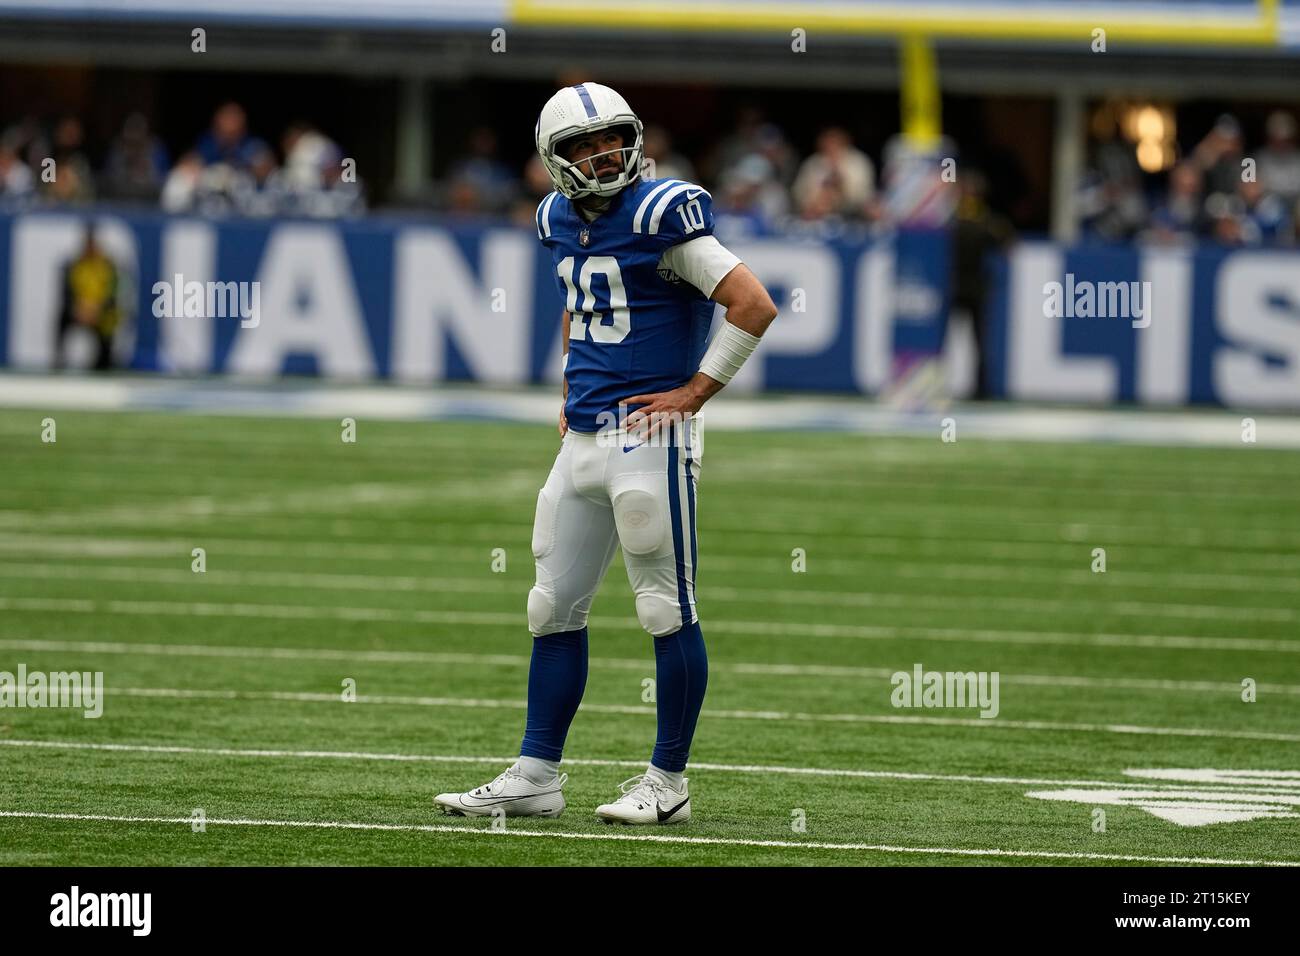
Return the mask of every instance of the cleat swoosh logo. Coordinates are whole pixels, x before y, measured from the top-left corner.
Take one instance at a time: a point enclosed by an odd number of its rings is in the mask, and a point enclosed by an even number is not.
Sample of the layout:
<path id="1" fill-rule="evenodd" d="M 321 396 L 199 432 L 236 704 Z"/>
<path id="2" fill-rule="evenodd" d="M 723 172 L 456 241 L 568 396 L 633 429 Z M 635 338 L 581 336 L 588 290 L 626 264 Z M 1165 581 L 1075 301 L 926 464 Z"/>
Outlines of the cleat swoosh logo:
<path id="1" fill-rule="evenodd" d="M 656 803 L 656 809 L 659 823 L 663 823 L 670 818 L 689 802 L 689 796 L 675 806 L 666 811 L 661 804 Z"/>
<path id="2" fill-rule="evenodd" d="M 459 799 L 462 806 L 472 807 L 476 808 L 513 802 L 518 800 L 549 795 L 561 792 L 558 790 L 554 790 L 531 794 L 524 794 L 492 800 L 486 800 L 479 798 L 472 798 L 477 802 L 466 802 L 464 795 Z"/>

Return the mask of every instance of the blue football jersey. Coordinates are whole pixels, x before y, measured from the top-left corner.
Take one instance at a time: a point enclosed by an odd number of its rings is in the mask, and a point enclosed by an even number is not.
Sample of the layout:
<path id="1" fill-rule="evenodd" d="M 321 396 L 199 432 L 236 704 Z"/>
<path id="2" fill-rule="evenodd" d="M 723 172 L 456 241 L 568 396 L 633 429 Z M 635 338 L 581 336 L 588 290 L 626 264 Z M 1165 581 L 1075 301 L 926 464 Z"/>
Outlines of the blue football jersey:
<path id="1" fill-rule="evenodd" d="M 652 180 L 633 183 L 615 197 L 606 211 L 588 224 L 570 200 L 552 191 L 537 208 L 537 236 L 552 253 L 558 289 L 571 316 L 565 414 L 571 429 L 594 433 L 617 420 L 619 401 L 630 396 L 668 390 L 686 383 L 697 371 L 704 352 L 714 304 L 689 283 L 658 267 L 661 256 L 670 246 L 714 233 L 710 194 L 697 185 L 678 180 Z"/>

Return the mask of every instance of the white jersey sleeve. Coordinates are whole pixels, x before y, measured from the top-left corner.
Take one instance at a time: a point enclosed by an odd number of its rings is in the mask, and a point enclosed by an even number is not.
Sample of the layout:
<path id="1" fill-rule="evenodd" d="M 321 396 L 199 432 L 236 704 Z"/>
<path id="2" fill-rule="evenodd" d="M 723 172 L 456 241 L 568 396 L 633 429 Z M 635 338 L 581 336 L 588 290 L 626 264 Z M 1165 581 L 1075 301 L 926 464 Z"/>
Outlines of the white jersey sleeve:
<path id="1" fill-rule="evenodd" d="M 706 297 L 710 297 L 720 282 L 741 260 L 726 248 L 712 235 L 708 235 L 671 246 L 661 256 L 659 265 L 668 269 L 695 287 Z"/>

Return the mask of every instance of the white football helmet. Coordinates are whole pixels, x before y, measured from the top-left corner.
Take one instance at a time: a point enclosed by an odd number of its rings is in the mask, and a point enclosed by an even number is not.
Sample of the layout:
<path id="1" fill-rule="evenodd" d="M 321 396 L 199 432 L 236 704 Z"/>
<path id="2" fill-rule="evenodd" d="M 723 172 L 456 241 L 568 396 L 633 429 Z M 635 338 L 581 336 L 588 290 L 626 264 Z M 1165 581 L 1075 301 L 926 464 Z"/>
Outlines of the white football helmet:
<path id="1" fill-rule="evenodd" d="M 540 114 L 535 131 L 535 142 L 541 160 L 557 190 L 569 200 L 591 195 L 609 197 L 640 178 L 643 152 L 643 125 L 622 96 L 611 88 L 595 83 L 581 83 L 558 91 L 547 101 Z M 573 136 L 619 126 L 628 126 L 632 135 L 625 137 L 622 149 L 596 153 L 576 163 L 571 163 L 558 153 L 559 144 Z M 594 160 L 614 152 L 622 152 L 623 168 L 616 178 L 604 181 L 596 178 Z"/>

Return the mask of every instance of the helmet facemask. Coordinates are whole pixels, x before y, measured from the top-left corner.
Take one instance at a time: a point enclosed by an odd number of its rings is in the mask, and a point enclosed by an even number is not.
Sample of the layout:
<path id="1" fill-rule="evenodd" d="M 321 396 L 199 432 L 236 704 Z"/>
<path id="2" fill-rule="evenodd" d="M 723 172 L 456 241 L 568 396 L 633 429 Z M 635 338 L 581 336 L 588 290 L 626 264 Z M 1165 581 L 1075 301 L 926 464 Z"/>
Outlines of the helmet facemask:
<path id="1" fill-rule="evenodd" d="M 556 143 L 554 151 L 548 155 L 542 152 L 542 160 L 558 190 L 568 198 L 573 199 L 589 196 L 611 197 L 640 178 L 643 149 L 643 135 L 640 123 L 622 120 L 593 129 L 585 129 Z M 559 154 L 566 141 L 582 136 L 594 135 L 610 129 L 623 131 L 624 146 L 591 154 L 574 163 Z M 622 168 L 615 171 L 605 171 L 602 178 L 596 171 L 603 159 L 616 153 L 621 154 Z"/>

